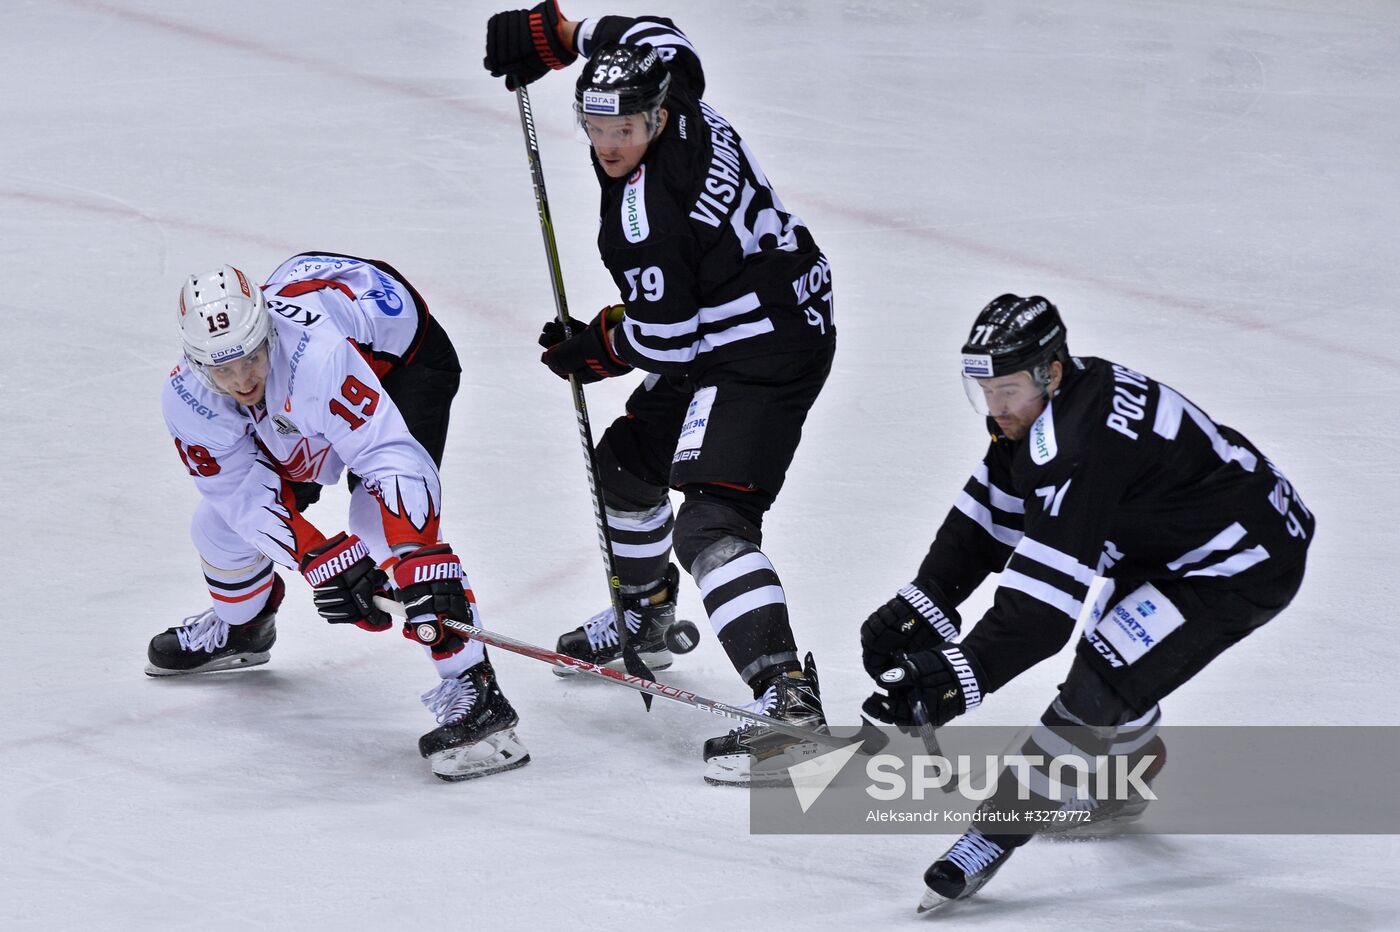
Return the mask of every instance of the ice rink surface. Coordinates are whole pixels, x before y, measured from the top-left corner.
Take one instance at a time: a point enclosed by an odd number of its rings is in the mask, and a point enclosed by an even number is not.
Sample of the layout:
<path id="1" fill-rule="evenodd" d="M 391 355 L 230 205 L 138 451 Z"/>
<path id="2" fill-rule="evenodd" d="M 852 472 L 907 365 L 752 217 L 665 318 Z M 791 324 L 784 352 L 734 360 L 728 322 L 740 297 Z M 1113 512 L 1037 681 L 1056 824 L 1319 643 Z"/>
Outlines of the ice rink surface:
<path id="1" fill-rule="evenodd" d="M 431 668 L 403 638 L 325 626 L 293 576 L 271 664 L 224 678 L 154 681 L 141 674 L 148 637 L 207 604 L 186 524 L 197 496 L 171 447 L 156 399 L 178 352 L 174 299 L 183 276 L 229 261 L 261 277 L 292 253 L 320 249 L 388 259 L 416 283 L 455 340 L 465 371 L 445 460 L 446 536 L 464 556 L 488 626 L 546 645 L 607 601 L 567 390 L 537 363 L 536 331 L 553 311 L 514 100 L 479 67 L 488 3 L 14 1 L 0 11 L 0 254 L 3 258 L 4 562 L 12 569 L 0 649 L 0 927 L 7 929 L 467 928 L 886 929 L 913 925 L 923 869 L 952 839 L 937 837 L 750 837 L 745 793 L 704 786 L 698 748 L 725 723 L 663 701 L 648 715 L 626 690 L 557 678 L 531 659 L 495 655 L 534 762 L 514 773 L 452 786 L 431 778 L 414 742 L 432 723 L 416 696 L 434 683 Z M 1291 477 L 1320 521 L 1307 581 L 1293 607 L 1166 702 L 1168 724 L 1400 724 L 1395 626 L 1400 384 L 1400 6 L 1392 2 L 1032 2 L 1028 0 L 627 3 L 565 11 L 672 15 L 705 57 L 711 103 L 746 136 L 783 200 L 808 223 L 834 267 L 840 351 L 766 535 L 803 646 L 819 658 L 828 717 L 849 724 L 869 686 L 858 659 L 858 623 L 910 577 L 986 440 L 958 385 L 955 356 L 975 311 L 999 292 L 1044 293 L 1062 308 L 1075 352 L 1109 357 L 1171 383 L 1220 421 L 1242 429 Z M 1167 837 L 1078 845 L 1035 843 L 1018 853 L 979 898 L 936 921 L 972 929 L 1400 928 L 1400 841 L 1392 837 Z M 597 184 L 569 126 L 573 72 L 533 88 L 569 299 L 580 317 L 617 297 L 595 254 Z M 1038 716 L 1068 664 L 1069 648 L 991 698 L 970 721 L 1014 724 Z M 664 679 L 733 702 L 748 698 L 711 636 Z M 617 414 L 635 376 L 589 390 L 596 430 Z M 333 492 L 310 515 L 324 530 L 339 530 L 345 495 Z M 687 583 L 681 613 L 704 622 L 699 599 Z M 974 619 L 991 598 L 985 586 L 963 610 Z"/>

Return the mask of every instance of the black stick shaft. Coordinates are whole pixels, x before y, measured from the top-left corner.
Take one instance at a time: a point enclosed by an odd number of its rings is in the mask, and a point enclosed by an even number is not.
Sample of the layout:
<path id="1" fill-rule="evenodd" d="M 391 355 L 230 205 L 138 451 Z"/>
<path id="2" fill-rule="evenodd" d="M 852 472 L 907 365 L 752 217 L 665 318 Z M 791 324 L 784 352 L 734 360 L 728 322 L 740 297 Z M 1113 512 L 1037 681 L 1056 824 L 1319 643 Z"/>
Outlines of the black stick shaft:
<path id="1" fill-rule="evenodd" d="M 581 444 L 583 448 L 587 478 L 594 508 L 594 517 L 622 654 L 627 672 L 650 681 L 653 675 L 629 642 L 625 614 L 621 602 L 616 561 L 607 528 L 605 508 L 598 480 L 597 460 L 583 388 L 576 378 L 570 375 L 569 382 Z M 544 179 L 537 136 L 528 91 L 523 85 L 516 92 L 521 122 L 531 173 L 558 321 L 566 326 L 569 318 L 567 303 Z M 643 693 L 645 707 L 650 710 L 651 696 Z"/>

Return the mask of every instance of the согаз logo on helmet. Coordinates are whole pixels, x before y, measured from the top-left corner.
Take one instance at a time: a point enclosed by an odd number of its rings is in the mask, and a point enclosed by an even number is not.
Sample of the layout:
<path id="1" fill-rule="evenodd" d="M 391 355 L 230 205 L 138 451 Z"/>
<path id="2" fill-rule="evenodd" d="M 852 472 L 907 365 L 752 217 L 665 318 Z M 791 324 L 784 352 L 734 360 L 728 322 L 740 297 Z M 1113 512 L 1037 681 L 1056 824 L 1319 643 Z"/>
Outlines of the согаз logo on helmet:
<path id="1" fill-rule="evenodd" d="M 244 355 L 244 347 L 240 345 L 238 346 L 216 351 L 210 354 L 210 363 L 214 364 Z"/>

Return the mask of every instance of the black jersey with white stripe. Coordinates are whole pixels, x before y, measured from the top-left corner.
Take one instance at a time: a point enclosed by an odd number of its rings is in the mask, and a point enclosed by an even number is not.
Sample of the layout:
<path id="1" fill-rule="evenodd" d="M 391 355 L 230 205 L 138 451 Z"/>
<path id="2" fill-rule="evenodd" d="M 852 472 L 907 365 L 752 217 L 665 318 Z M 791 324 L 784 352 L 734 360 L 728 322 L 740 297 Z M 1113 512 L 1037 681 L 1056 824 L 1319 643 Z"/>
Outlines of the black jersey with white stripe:
<path id="1" fill-rule="evenodd" d="M 669 115 L 666 126 L 631 177 L 612 180 L 593 160 L 602 189 L 599 252 L 620 290 L 627 311 L 614 333 L 618 353 L 639 369 L 692 380 L 725 361 L 775 353 L 810 350 L 834 338 L 830 267 L 801 218 L 787 211 L 751 151 L 734 127 L 702 98 L 705 82 L 701 61 L 689 40 L 667 18 L 606 17 L 583 22 L 579 46 L 585 57 L 604 44 L 619 43 L 655 46 L 673 80 L 664 105 Z"/>
<path id="2" fill-rule="evenodd" d="M 1148 581 L 1184 578 L 1210 580 L 1223 587 L 1241 587 L 1279 575 L 1300 565 L 1314 530 L 1314 519 L 1282 472 L 1239 432 L 1220 424 L 1171 387 L 1106 359 L 1074 358 L 1061 388 L 1022 440 L 1010 441 L 995 428 L 988 452 L 949 512 L 919 570 L 919 579 L 934 583 L 958 604 L 991 573 L 1002 572 L 993 605 L 962 642 L 983 664 L 989 692 L 1057 651 L 1067 642 L 1095 576 Z"/>

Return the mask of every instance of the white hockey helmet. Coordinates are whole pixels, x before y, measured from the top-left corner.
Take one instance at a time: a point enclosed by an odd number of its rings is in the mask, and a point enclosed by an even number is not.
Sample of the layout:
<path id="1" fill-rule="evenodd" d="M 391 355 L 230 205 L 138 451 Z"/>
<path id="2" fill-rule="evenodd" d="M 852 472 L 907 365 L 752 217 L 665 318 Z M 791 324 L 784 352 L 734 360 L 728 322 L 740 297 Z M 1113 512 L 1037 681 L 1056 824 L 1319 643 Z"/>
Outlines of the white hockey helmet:
<path id="1" fill-rule="evenodd" d="M 235 267 L 225 265 L 205 274 L 189 276 L 181 289 L 178 308 L 185 355 L 192 369 L 203 383 L 215 391 L 225 394 L 210 378 L 207 369 L 250 355 L 275 338 L 262 289 Z"/>

